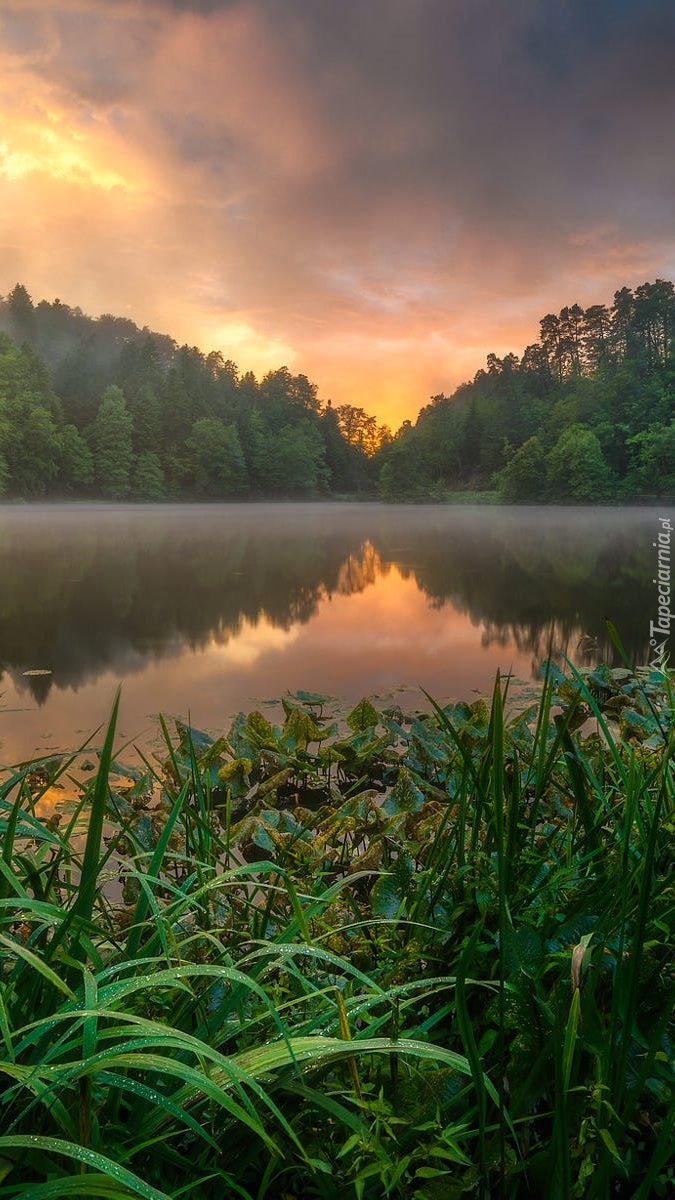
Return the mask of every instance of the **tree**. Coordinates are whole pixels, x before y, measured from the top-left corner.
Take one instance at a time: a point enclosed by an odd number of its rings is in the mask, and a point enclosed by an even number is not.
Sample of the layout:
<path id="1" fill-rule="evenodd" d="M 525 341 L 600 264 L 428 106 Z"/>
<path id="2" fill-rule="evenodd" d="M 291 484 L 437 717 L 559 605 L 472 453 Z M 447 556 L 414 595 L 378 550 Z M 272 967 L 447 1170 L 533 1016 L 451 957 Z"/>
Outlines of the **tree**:
<path id="1" fill-rule="evenodd" d="M 19 495 L 42 495 L 50 489 L 57 475 L 60 451 L 59 428 L 62 419 L 59 401 L 52 389 L 50 375 L 44 364 L 28 345 L 17 347 L 3 335 L 0 339 L 0 448 L 6 468 L 6 483 L 9 490 Z"/>
<path id="2" fill-rule="evenodd" d="M 409 422 L 404 422 L 398 435 L 387 448 L 385 461 L 380 471 L 378 482 L 378 492 L 383 500 L 419 500 L 428 495 L 433 482 L 428 471 L 421 440 Z"/>
<path id="3" fill-rule="evenodd" d="M 50 412 L 37 404 L 28 410 L 22 423 L 20 444 L 11 467 L 11 476 L 12 488 L 20 495 L 42 496 L 48 491 L 58 475 L 61 444 L 58 430 Z"/>
<path id="4" fill-rule="evenodd" d="M 121 499 L 129 493 L 133 458 L 132 439 L 133 420 L 127 409 L 123 391 L 115 385 L 109 385 L 103 395 L 95 420 L 87 431 L 87 437 L 94 456 L 95 481 L 101 493 L 112 499 Z"/>
<path id="5" fill-rule="evenodd" d="M 166 491 L 164 475 L 158 456 L 154 453 L 146 450 L 141 452 L 136 459 L 133 475 L 133 494 L 141 499 L 148 500 L 163 499 L 166 495 Z"/>
<path id="6" fill-rule="evenodd" d="M 144 452 L 156 452 L 159 444 L 159 433 L 161 426 L 161 409 L 159 401 L 152 387 L 147 384 L 142 384 L 135 393 L 129 396 L 127 404 L 133 423 L 133 442 L 134 452 L 138 455 Z"/>
<path id="7" fill-rule="evenodd" d="M 290 414 L 294 418 L 311 415 L 318 416 L 321 408 L 316 385 L 312 384 L 305 375 L 292 376 L 286 366 L 265 374 L 259 386 L 259 396 L 266 406 L 277 414 L 277 420 L 282 414 L 286 420 Z"/>
<path id="8" fill-rule="evenodd" d="M 627 286 L 615 292 L 611 314 L 613 346 L 619 362 L 624 361 L 632 349 L 632 331 L 635 305 L 633 293 Z"/>
<path id="9" fill-rule="evenodd" d="M 94 478 L 94 463 L 93 456 L 84 438 L 74 424 L 68 424 L 61 430 L 60 444 L 59 483 L 62 489 L 69 492 L 76 491 L 91 484 Z"/>
<path id="10" fill-rule="evenodd" d="M 329 399 L 321 418 L 322 434 L 325 447 L 326 462 L 330 473 L 330 484 L 332 489 L 341 492 L 348 492 L 357 485 L 353 448 L 347 444 L 341 430 L 337 412 Z"/>
<path id="11" fill-rule="evenodd" d="M 252 489 L 257 492 L 263 492 L 268 484 L 268 448 L 271 440 L 268 434 L 262 414 L 257 408 L 248 408 L 240 422 L 239 429 L 240 440 L 244 454 L 248 477 Z"/>
<path id="12" fill-rule="evenodd" d="M 560 343 L 560 318 L 554 314 L 549 313 L 540 320 L 540 342 L 543 349 L 548 367 L 554 377 L 559 381 L 562 375 L 559 351 Z"/>
<path id="13" fill-rule="evenodd" d="M 32 299 L 25 286 L 17 283 L 8 296 L 7 301 L 11 328 L 18 340 L 26 340 L 30 338 L 34 329 L 34 318 L 35 312 Z"/>
<path id="14" fill-rule="evenodd" d="M 310 494 L 325 490 L 329 477 L 325 456 L 325 445 L 317 428 L 306 419 L 298 424 L 284 426 L 268 447 L 268 487 L 274 492 L 281 495 Z"/>
<path id="15" fill-rule="evenodd" d="M 344 404 L 337 407 L 336 411 L 340 428 L 344 438 L 348 444 L 359 449 L 367 456 L 372 456 L 377 450 L 380 444 L 379 433 L 375 416 L 368 415 L 364 409 L 348 404 Z"/>
<path id="16" fill-rule="evenodd" d="M 611 487 L 611 474 L 604 459 L 599 439 L 588 427 L 577 424 L 566 429 L 546 458 L 547 482 L 552 499 L 571 499 L 589 502 L 608 498 Z"/>
<path id="17" fill-rule="evenodd" d="M 675 418 L 667 425 L 653 425 L 630 439 L 628 445 L 634 448 L 635 459 L 632 474 L 632 483 L 637 490 L 658 495 L 675 495 Z"/>
<path id="18" fill-rule="evenodd" d="M 599 304 L 590 307 L 585 311 L 582 341 L 584 360 L 586 367 L 592 372 L 606 367 L 610 361 L 610 350 L 611 328 L 610 315 L 606 305 Z"/>
<path id="19" fill-rule="evenodd" d="M 55 386 L 61 399 L 67 420 L 72 423 L 81 431 L 94 420 L 98 406 L 99 398 L 106 386 L 107 375 L 98 355 L 93 336 L 90 335 L 64 356 L 55 371 Z"/>
<path id="20" fill-rule="evenodd" d="M 633 323 L 639 338 L 645 360 L 650 368 L 657 364 L 667 366 L 670 355 L 672 338 L 675 331 L 675 288 L 671 282 L 658 279 L 652 284 L 646 283 L 635 289 Z"/>
<path id="21" fill-rule="evenodd" d="M 460 455 L 463 471 L 469 474 L 476 470 L 480 460 L 484 429 L 484 420 L 474 399 L 463 417 L 460 446 Z"/>
<path id="22" fill-rule="evenodd" d="M 197 492 L 204 496 L 217 497 L 227 497 L 240 494 L 245 488 L 247 480 L 246 464 L 237 429 L 234 424 L 226 425 L 216 418 L 204 417 L 196 421 L 186 444 L 190 456 L 191 472 Z"/>
<path id="23" fill-rule="evenodd" d="M 535 435 L 527 440 L 510 458 L 505 467 L 495 477 L 501 500 L 507 503 L 516 503 L 520 501 L 538 501 L 544 498 L 547 474 L 544 449 L 539 437 Z"/>

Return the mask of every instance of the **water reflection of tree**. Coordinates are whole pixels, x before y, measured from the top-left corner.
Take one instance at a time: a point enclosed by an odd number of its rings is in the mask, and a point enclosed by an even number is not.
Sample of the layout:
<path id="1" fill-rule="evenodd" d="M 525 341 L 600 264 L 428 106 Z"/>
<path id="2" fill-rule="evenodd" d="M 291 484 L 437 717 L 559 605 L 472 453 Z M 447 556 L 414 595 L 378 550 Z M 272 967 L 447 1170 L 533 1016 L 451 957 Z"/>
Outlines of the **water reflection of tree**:
<path id="1" fill-rule="evenodd" d="M 612 648 L 608 645 L 602 652 L 596 639 L 586 634 L 578 623 L 553 619 L 544 629 L 520 624 L 496 625 L 488 621 L 484 623 L 481 634 L 481 642 L 483 646 L 497 645 L 506 647 L 512 644 L 520 657 L 530 656 L 533 676 L 537 676 L 545 659 L 551 657 L 559 661 L 565 659 L 577 663 L 589 663 L 613 657 Z"/>
<path id="2" fill-rule="evenodd" d="M 0 534 L 0 554 L 4 567 L 0 585 L 0 668 L 11 672 L 18 691 L 29 690 L 36 701 L 43 702 L 52 684 L 78 686 L 108 668 L 125 675 L 141 668 L 147 661 L 180 652 L 184 648 L 203 649 L 214 639 L 222 643 L 237 635 L 245 621 L 253 625 L 264 619 L 282 629 L 310 620 L 327 592 L 343 590 L 342 565 L 348 561 L 359 562 L 361 537 L 355 529 L 330 534 L 321 520 L 300 528 L 267 511 L 241 509 L 241 515 L 220 524 L 205 508 L 186 520 L 184 510 L 164 510 L 164 520 L 154 510 L 109 520 L 107 512 L 71 514 L 70 524 L 59 524 L 54 513 L 45 524 L 7 520 Z M 37 667 L 51 670 L 52 676 L 24 676 L 23 671 Z M 373 554 L 366 549 L 361 558 L 367 561 Z"/>
<path id="3" fill-rule="evenodd" d="M 362 592 L 368 587 L 373 585 L 379 577 L 387 573 L 389 568 L 384 566 L 377 551 L 370 541 L 366 540 L 360 547 L 356 554 L 349 554 L 340 567 L 338 575 L 337 592 L 342 595 L 351 595 Z"/>
<path id="4" fill-rule="evenodd" d="M 329 505 L 312 511 L 268 506 L 224 510 L 167 508 L 139 510 L 41 510 L 36 524 L 27 513 L 4 521 L 0 533 L 0 642 L 3 670 L 11 672 L 18 690 L 29 689 L 37 702 L 45 701 L 52 683 L 76 687 L 107 669 L 122 675 L 141 669 L 147 662 L 234 638 L 246 622 L 254 626 L 262 620 L 284 629 L 310 620 L 326 597 L 363 591 L 395 565 L 404 577 L 414 578 L 432 606 L 450 605 L 480 627 L 483 644 L 512 642 L 536 664 L 546 655 L 552 628 L 557 647 L 575 658 L 580 635 L 596 640 L 599 657 L 612 657 L 603 618 L 611 617 L 635 661 L 647 658 L 648 611 L 652 596 L 651 538 L 604 514 L 592 524 L 575 515 L 523 523 L 487 510 L 477 520 L 435 509 L 401 510 L 370 506 L 353 513 Z M 52 676 L 24 677 L 23 672 L 36 667 L 52 670 Z"/>
<path id="5" fill-rule="evenodd" d="M 498 515 L 480 528 L 458 522 L 446 554 L 438 554 L 438 530 L 420 531 L 414 550 L 413 573 L 432 603 L 441 606 L 448 602 L 482 628 L 482 643 L 505 645 L 512 641 L 518 650 L 539 662 L 546 656 L 551 636 L 558 651 L 577 659 L 581 637 L 594 646 L 596 657 L 611 660 L 615 653 L 605 622 L 608 617 L 618 629 L 629 657 L 638 663 L 648 658 L 648 609 L 653 600 L 650 515 L 633 511 L 622 520 L 617 512 L 590 511 L 548 515 L 545 510 L 529 519 Z M 386 561 L 387 551 L 380 543 L 379 550 Z"/>

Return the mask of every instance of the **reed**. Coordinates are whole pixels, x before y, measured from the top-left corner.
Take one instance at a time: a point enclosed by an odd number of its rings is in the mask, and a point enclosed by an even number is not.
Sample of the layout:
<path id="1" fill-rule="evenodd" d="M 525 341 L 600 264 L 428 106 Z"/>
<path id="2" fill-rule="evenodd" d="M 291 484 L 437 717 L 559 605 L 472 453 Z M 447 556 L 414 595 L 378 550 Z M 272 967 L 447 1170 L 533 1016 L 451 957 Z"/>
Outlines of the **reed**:
<path id="1" fill-rule="evenodd" d="M 406 722 L 363 701 L 338 729 L 322 719 L 322 698 L 305 693 L 285 700 L 285 720 L 274 727 L 260 713 L 240 714 L 228 734 L 217 739 L 179 725 L 158 759 L 118 771 L 113 753 L 118 697 L 102 740 L 98 769 L 61 828 L 37 815 L 45 790 L 63 773 L 78 779 L 77 758 L 33 763 L 10 772 L 0 785 L 0 1197 L 273 1197 L 548 1197 L 667 1196 L 673 1182 L 672 962 L 673 701 L 669 677 L 603 669 L 563 674 L 549 663 L 539 705 L 508 717 L 504 684 L 497 678 L 491 702 L 431 708 Z"/>

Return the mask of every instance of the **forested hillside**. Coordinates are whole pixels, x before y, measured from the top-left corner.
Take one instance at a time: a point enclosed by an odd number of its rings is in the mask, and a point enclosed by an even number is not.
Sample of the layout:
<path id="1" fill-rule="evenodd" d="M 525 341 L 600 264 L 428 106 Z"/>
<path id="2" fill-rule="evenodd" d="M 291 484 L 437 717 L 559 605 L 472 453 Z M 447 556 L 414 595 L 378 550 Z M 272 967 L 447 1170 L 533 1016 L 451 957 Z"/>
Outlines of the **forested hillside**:
<path id="1" fill-rule="evenodd" d="M 112 314 L 93 318 L 58 301 L 35 303 L 20 283 L 0 304 L 0 493 L 9 497 L 88 496 L 118 499 L 292 497 L 369 493 L 390 500 L 442 499 L 450 492 L 496 489 L 503 502 L 617 501 L 675 496 L 675 286 L 658 280 L 616 292 L 612 306 L 567 307 L 540 320 L 540 338 L 521 357 L 488 355 L 487 367 L 449 397 L 439 394 L 394 436 L 362 408 L 322 402 L 309 378 L 283 367 L 257 379 L 217 352 L 206 354 Z"/>
<path id="2" fill-rule="evenodd" d="M 378 453 L 380 493 L 386 499 L 417 499 L 444 495 L 446 490 L 497 488 L 502 501 L 614 501 L 675 496 L 675 288 L 671 282 L 658 280 L 632 290 L 626 287 L 616 293 L 611 307 L 597 304 L 585 310 L 576 304 L 541 319 L 539 341 L 527 348 L 522 357 L 488 355 L 487 366 L 450 398 L 439 394 L 421 411 L 415 425 L 404 425 L 393 441 Z"/>
<path id="3" fill-rule="evenodd" d="M 316 387 L 302 374 L 294 376 L 285 368 L 270 372 L 259 382 L 251 373 L 240 376 L 236 365 L 218 353 L 207 354 L 136 326 L 131 320 L 107 315 L 94 319 L 58 301 L 34 304 L 26 288 L 19 283 L 0 305 L 0 492 L 10 497 L 89 496 L 118 499 L 289 497 L 360 492 L 372 484 L 372 455 L 389 433 L 361 408 L 320 402 Z"/>

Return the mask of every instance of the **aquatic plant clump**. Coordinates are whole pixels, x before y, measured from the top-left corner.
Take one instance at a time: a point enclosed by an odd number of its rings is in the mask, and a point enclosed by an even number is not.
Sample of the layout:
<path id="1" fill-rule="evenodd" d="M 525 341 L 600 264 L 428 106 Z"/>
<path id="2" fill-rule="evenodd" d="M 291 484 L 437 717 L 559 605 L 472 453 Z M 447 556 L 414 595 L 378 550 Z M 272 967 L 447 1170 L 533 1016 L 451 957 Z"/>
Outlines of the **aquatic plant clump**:
<path id="1" fill-rule="evenodd" d="M 598 669 L 565 674 L 549 662 L 538 703 L 510 714 L 508 690 L 498 677 L 490 700 L 407 714 L 363 700 L 339 722 L 325 716 L 329 698 L 306 692 L 286 697 L 276 724 L 259 712 L 241 713 L 222 737 L 161 721 L 165 750 L 133 767 L 114 759 L 117 698 L 93 775 L 83 779 L 76 756 L 16 767 L 0 785 L 0 1197 L 191 1197 L 406 1198 L 667 1196 L 675 1181 L 670 1154 L 673 1137 L 673 695 L 668 672 Z M 77 790 L 78 800 L 54 818 L 44 801 L 65 780 Z"/>

